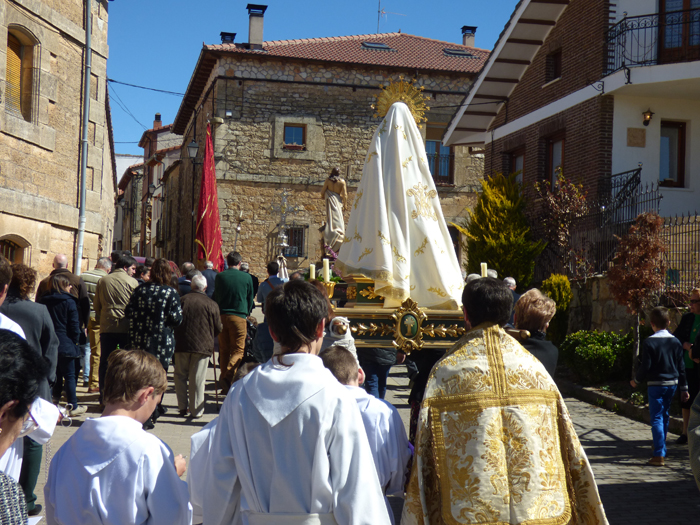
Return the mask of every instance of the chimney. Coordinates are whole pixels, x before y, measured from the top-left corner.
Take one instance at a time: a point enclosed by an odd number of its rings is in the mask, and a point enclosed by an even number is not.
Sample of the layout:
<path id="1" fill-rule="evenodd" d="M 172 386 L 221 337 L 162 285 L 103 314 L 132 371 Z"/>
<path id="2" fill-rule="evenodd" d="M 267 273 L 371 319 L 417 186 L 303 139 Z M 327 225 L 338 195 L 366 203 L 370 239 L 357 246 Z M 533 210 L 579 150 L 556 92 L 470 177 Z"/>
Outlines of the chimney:
<path id="1" fill-rule="evenodd" d="M 475 47 L 475 34 L 478 26 L 464 26 L 461 28 L 462 34 L 462 38 L 463 40 L 462 45 L 466 46 Z"/>
<path id="2" fill-rule="evenodd" d="M 159 129 L 162 127 L 161 114 L 156 112 L 155 117 L 153 124 L 153 129 Z"/>
<path id="3" fill-rule="evenodd" d="M 223 32 L 220 33 L 221 39 L 221 43 L 224 44 L 233 44 L 237 33 Z"/>
<path id="4" fill-rule="evenodd" d="M 262 49 L 263 39 L 263 18 L 267 7 L 266 5 L 248 4 L 246 8 L 249 14 L 249 44 L 251 49 Z"/>

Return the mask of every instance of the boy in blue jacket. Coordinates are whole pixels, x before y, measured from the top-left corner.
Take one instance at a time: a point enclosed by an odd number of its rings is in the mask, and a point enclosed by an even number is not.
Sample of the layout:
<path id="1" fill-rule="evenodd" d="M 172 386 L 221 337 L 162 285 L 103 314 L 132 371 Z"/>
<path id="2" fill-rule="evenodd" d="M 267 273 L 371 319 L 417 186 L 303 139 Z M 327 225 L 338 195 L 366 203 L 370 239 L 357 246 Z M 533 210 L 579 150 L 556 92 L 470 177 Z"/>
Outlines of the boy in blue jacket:
<path id="1" fill-rule="evenodd" d="M 661 307 L 655 307 L 650 314 L 650 323 L 655 333 L 645 340 L 642 347 L 639 366 L 635 378 L 629 382 L 633 388 L 646 379 L 648 387 L 648 397 L 653 441 L 654 455 L 647 464 L 654 466 L 663 466 L 667 448 L 665 444 L 669 420 L 669 408 L 677 387 L 681 389 L 681 400 L 685 402 L 689 397 L 688 388 L 683 357 L 683 348 L 679 340 L 666 330 L 670 323 L 668 309 Z"/>

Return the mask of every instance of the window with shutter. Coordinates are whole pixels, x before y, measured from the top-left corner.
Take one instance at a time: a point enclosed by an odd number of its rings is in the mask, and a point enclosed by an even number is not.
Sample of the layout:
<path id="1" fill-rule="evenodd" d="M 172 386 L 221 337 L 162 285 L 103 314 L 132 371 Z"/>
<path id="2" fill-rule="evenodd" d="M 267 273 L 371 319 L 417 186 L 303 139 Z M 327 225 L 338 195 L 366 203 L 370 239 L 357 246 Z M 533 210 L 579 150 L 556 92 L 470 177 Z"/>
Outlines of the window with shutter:
<path id="1" fill-rule="evenodd" d="M 18 39 L 8 32 L 6 83 L 6 99 L 5 103 L 7 111 L 17 116 L 22 117 L 21 106 L 21 96 L 22 92 L 21 88 L 22 56 L 22 46 Z"/>

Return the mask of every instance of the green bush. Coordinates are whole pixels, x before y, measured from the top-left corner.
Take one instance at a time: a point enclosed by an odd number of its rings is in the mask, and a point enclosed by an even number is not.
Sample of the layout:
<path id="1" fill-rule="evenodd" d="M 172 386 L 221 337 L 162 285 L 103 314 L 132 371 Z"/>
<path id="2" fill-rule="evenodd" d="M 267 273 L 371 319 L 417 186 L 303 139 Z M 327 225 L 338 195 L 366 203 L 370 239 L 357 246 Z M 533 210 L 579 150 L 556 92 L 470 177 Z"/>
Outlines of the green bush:
<path id="1" fill-rule="evenodd" d="M 510 276 L 516 280 L 519 292 L 526 290 L 533 278 L 535 260 L 547 245 L 543 240 L 534 241 L 525 213 L 526 202 L 515 174 L 508 175 L 494 174 L 482 181 L 482 191 L 473 210 L 469 211 L 467 219 L 458 228 L 466 237 L 466 248 L 468 256 L 467 273 L 480 273 L 480 262 L 486 262 L 489 268 L 495 269 L 501 279 Z"/>
<path id="2" fill-rule="evenodd" d="M 568 335 L 560 346 L 561 355 L 564 360 L 581 379 L 584 383 L 595 384 L 612 380 L 625 379 L 629 374 L 632 364 L 633 338 L 631 333 L 624 334 L 612 332 L 580 331 L 575 333 Z"/>
<path id="3" fill-rule="evenodd" d="M 541 291 L 556 302 L 557 308 L 556 314 L 551 321 L 547 334 L 549 339 L 557 346 L 561 345 L 565 338 L 568 330 L 569 314 L 568 308 L 573 298 L 573 295 L 568 277 L 560 274 L 552 274 L 549 278 L 544 281 L 541 286 Z"/>

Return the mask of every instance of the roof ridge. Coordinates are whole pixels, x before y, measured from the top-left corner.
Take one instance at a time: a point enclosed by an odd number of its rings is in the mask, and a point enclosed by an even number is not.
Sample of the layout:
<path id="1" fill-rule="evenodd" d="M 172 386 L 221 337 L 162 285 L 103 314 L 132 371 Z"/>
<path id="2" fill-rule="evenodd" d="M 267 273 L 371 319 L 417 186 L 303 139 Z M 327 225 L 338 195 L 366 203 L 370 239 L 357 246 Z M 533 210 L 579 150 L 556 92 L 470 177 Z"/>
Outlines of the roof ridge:
<path id="1" fill-rule="evenodd" d="M 296 39 L 267 41 L 263 42 L 263 46 L 267 45 L 271 45 L 275 46 L 278 45 L 321 42 L 330 42 L 351 40 L 355 40 L 365 38 L 387 37 L 388 36 L 392 37 L 401 35 L 401 33 L 392 32 L 394 33 L 381 33 L 371 34 L 351 35 L 327 37 L 319 37 Z"/>
<path id="2" fill-rule="evenodd" d="M 406 33 L 399 33 L 399 35 L 404 36 L 409 36 L 415 38 L 439 43 L 444 44 L 448 44 L 462 48 L 472 49 L 486 52 L 490 53 L 490 50 L 479 48 L 472 46 L 467 46 L 462 44 L 446 41 L 436 39 L 422 36 L 418 35 L 414 35 Z"/>

